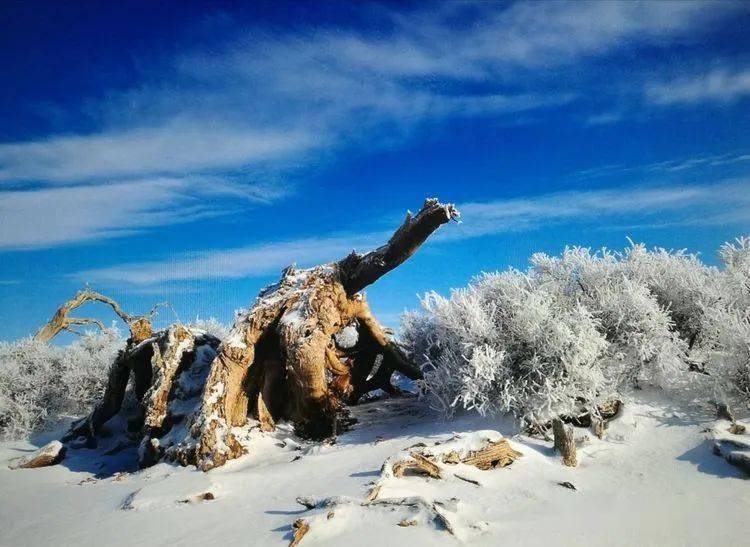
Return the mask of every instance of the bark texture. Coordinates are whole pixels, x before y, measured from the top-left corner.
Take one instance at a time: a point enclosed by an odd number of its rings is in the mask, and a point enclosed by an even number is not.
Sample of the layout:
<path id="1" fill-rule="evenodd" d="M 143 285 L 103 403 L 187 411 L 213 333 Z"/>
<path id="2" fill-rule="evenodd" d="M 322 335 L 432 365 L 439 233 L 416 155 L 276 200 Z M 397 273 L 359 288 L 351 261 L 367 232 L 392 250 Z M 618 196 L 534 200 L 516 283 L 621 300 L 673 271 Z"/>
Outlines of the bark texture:
<path id="1" fill-rule="evenodd" d="M 455 207 L 428 198 L 417 215 L 410 214 L 386 244 L 367 254 L 352 253 L 343 260 L 305 270 L 285 268 L 279 282 L 262 290 L 252 308 L 238 316 L 228 338 L 220 346 L 205 334 L 178 324 L 158 333 L 133 331 L 141 318 L 120 315 L 131 327 L 131 337 L 113 365 L 106 393 L 91 415 L 72 429 L 67 440 L 83 436 L 93 443 L 104 423 L 120 411 L 128 382 L 131 376 L 140 413 L 132 427 L 141 431 L 140 464 L 149 465 L 160 459 L 172 459 L 207 471 L 245 453 L 247 445 L 240 430 L 253 417 L 263 431 L 271 431 L 279 420 L 292 420 L 299 435 L 319 440 L 338 433 L 345 405 L 355 403 L 365 394 L 376 389 L 397 393 L 390 379 L 396 371 L 412 379 L 421 379 L 421 372 L 406 356 L 372 314 L 361 290 L 405 261 L 439 226 L 459 217 Z M 100 298 L 81 293 L 57 313 L 53 330 L 64 324 L 67 314 L 80 301 Z"/>
<path id="2" fill-rule="evenodd" d="M 566 427 L 561 419 L 555 418 L 552 422 L 554 441 L 554 447 L 562 456 L 564 465 L 571 467 L 577 467 L 577 453 L 574 435 L 574 430 L 571 426 Z"/>

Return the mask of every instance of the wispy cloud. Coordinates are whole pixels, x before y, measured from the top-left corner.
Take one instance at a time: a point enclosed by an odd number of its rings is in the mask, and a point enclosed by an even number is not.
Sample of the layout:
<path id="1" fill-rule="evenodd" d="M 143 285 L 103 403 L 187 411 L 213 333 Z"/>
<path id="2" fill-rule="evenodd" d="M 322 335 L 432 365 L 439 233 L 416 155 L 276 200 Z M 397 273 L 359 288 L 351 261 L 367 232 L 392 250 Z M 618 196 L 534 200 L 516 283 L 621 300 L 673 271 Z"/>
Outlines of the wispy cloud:
<path id="1" fill-rule="evenodd" d="M 440 232 L 430 242 L 449 244 L 453 241 L 503 233 L 527 231 L 545 227 L 576 223 L 599 222 L 605 219 L 638 223 L 655 219 L 673 224 L 750 223 L 750 179 L 740 179 L 711 184 L 675 187 L 619 188 L 591 191 L 573 191 L 548 194 L 535 197 L 459 204 L 463 223 Z M 389 232 L 339 234 L 288 241 L 270 242 L 247 247 L 212 250 L 165 260 L 86 270 L 71 275 L 79 281 L 144 286 L 190 280 L 255 277 L 271 274 L 296 261 L 303 267 L 340 258 L 353 249 L 361 251 L 375 247 L 387 239 Z"/>
<path id="2" fill-rule="evenodd" d="M 585 123 L 591 126 L 604 125 L 609 124 L 616 123 L 622 120 L 624 116 L 622 112 L 611 111 L 613 112 L 604 112 L 590 115 L 586 118 Z"/>
<path id="3" fill-rule="evenodd" d="M 185 121 L 170 123 L 161 127 L 109 132 L 96 135 L 58 137 L 36 142 L 8 144 L 0 144 L 0 181 L 38 180 L 49 181 L 69 181 L 116 176 L 193 173 L 215 167 L 237 167 L 252 163 L 258 164 L 294 154 L 298 155 L 321 143 L 310 134 L 272 130 L 257 130 L 228 127 L 213 127 Z"/>
<path id="4" fill-rule="evenodd" d="M 713 21 L 741 8 L 742 2 L 707 3 L 687 1 L 570 2 L 538 3 L 451 3 L 396 12 L 370 7 L 383 22 L 379 33 L 330 28 L 302 29 L 273 35 L 255 28 L 238 38 L 205 51 L 186 51 L 125 93 L 109 93 L 98 109 L 101 131 L 83 135 L 51 136 L 37 141 L 0 144 L 0 181 L 89 181 L 101 178 L 193 174 L 288 161 L 298 162 L 309 153 L 354 144 L 365 139 L 370 148 L 398 134 L 409 135 L 421 122 L 466 116 L 497 116 L 559 106 L 575 98 L 567 91 L 556 89 L 553 78 L 543 93 L 534 82 L 545 74 L 545 69 L 558 67 L 639 45 L 669 45 L 676 37 L 701 32 Z"/>
<path id="5" fill-rule="evenodd" d="M 239 185 L 227 180 L 195 177 L 191 178 L 163 178 L 143 179 L 106 185 L 60 187 L 0 192 L 0 250 L 37 248 L 130 235 L 151 227 L 190 222 L 233 212 L 235 208 L 225 205 L 221 209 L 202 198 L 224 196 L 236 201 L 238 197 L 251 202 L 260 202 L 279 197 L 281 189 L 265 189 L 261 186 Z"/>
<path id="6" fill-rule="evenodd" d="M 718 103 L 728 103 L 750 95 L 750 68 L 732 70 L 724 68 L 717 68 L 707 72 L 682 76 L 669 80 L 648 82 L 644 91 L 647 100 L 653 104 L 662 106 L 681 105 L 690 105 L 709 102 Z"/>
<path id="7" fill-rule="evenodd" d="M 587 180 L 626 174 L 639 173 L 645 174 L 650 173 L 659 175 L 668 174 L 675 174 L 686 171 L 743 164 L 750 161 L 750 151 L 735 151 L 721 154 L 712 154 L 650 163 L 639 165 L 627 165 L 613 164 L 600 166 L 579 171 L 572 175 L 573 180 Z"/>
<path id="8" fill-rule="evenodd" d="M 342 258 L 354 249 L 367 250 L 385 241 L 389 234 L 374 232 L 366 234 L 334 235 L 316 238 L 306 238 L 289 241 L 272 242 L 250 246 L 193 253 L 166 261 L 157 261 L 88 270 L 75 273 L 72 277 L 85 282 L 105 283 L 122 283 L 140 285 L 191 280 L 226 278 L 256 277 L 278 272 L 293 263 L 297 263 L 301 268 Z"/>
<path id="9" fill-rule="evenodd" d="M 713 184 L 666 187 L 636 188 L 617 188 L 601 190 L 560 192 L 532 198 L 503 200 L 491 202 L 461 204 L 460 209 L 465 222 L 456 229 L 442 233 L 440 237 L 445 240 L 472 238 L 490 234 L 529 230 L 568 223 L 601 221 L 602 219 L 641 220 L 658 215 L 662 220 L 668 216 L 672 225 L 689 223 L 693 224 L 750 221 L 750 180 L 742 179 Z"/>
<path id="10" fill-rule="evenodd" d="M 709 23 L 744 7 L 741 2 L 577 2 L 535 3 L 455 3 L 398 11 L 369 7 L 382 22 L 379 32 L 326 27 L 301 29 L 273 34 L 254 28 L 208 50 L 186 50 L 123 92 L 104 92 L 105 99 L 92 109 L 99 131 L 83 134 L 52 135 L 28 142 L 0 143 L 0 184 L 13 190 L 0 192 L 0 249 L 38 248 L 122 236 L 150 228 L 220 214 L 220 209 L 206 197 L 241 197 L 256 203 L 268 202 L 291 191 L 290 184 L 244 182 L 319 160 L 332 150 L 366 145 L 369 150 L 410 136 L 426 123 L 471 116 L 495 117 L 540 112 L 579 100 L 571 91 L 557 87 L 551 70 L 641 45 L 665 46 L 681 36 L 694 36 L 710 27 Z M 724 96 L 745 89 L 747 73 L 721 73 L 694 89 L 683 82 L 682 100 L 699 95 Z M 590 124 L 612 123 L 617 115 L 605 113 L 589 117 Z M 664 102 L 667 92 L 651 91 Z"/>

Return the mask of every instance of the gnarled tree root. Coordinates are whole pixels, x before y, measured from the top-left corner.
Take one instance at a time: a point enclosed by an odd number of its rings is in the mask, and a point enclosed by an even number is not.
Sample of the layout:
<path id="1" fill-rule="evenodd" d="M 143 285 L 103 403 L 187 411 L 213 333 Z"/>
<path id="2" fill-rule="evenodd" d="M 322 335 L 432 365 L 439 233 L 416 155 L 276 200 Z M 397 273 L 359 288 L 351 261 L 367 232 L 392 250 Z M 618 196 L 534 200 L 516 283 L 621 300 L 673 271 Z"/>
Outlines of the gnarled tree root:
<path id="1" fill-rule="evenodd" d="M 217 348 L 214 340 L 180 325 L 144 337 L 133 333 L 113 365 L 105 395 L 89 417 L 74 426 L 66 438 L 84 437 L 93 444 L 104 423 L 120 411 L 129 379 L 133 378 L 134 392 L 142 413 L 139 426 L 142 434 L 140 461 L 145 466 L 165 457 L 209 471 L 246 452 L 237 431 L 255 417 L 264 431 L 271 431 L 279 420 L 292 420 L 299 435 L 315 440 L 337 434 L 341 413 L 346 404 L 354 404 L 366 393 L 378 389 L 397 394 L 390 377 L 397 371 L 411 379 L 421 379 L 421 373 L 373 317 L 364 296 L 359 291 L 409 258 L 438 227 L 459 216 L 454 207 L 429 198 L 417 215 L 410 215 L 384 246 L 364 255 L 353 253 L 340 261 L 306 270 L 285 269 L 279 282 L 262 290 L 251 310 L 238 316 L 228 338 Z M 199 393 L 191 392 L 189 397 L 178 388 L 207 367 L 206 356 L 211 354 L 207 377 L 201 377 Z M 356 331 L 356 341 L 344 344 L 337 336 L 345 329 Z M 192 412 L 186 412 L 187 401 L 196 401 Z"/>

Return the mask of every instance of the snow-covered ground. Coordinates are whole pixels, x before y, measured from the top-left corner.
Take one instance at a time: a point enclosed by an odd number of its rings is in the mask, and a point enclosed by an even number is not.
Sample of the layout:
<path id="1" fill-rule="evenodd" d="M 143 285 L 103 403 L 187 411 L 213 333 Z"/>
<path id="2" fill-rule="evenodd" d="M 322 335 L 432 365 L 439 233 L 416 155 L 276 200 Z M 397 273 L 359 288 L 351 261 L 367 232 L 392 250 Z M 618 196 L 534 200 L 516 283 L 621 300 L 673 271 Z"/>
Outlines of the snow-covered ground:
<path id="1" fill-rule="evenodd" d="M 744 473 L 713 453 L 707 430 L 716 425 L 711 409 L 676 405 L 659 392 L 637 392 L 600 441 L 581 428 L 576 435 L 590 438 L 579 447 L 579 467 L 566 469 L 547 441 L 517 435 L 513 422 L 464 414 L 447 423 L 410 397 L 364 404 L 353 410 L 359 422 L 332 445 L 308 444 L 295 439 L 287 428 L 268 435 L 254 430 L 251 454 L 209 473 L 163 464 L 143 470 L 132 469 L 136 449 L 129 447 L 111 456 L 84 449 L 71 451 L 63 464 L 48 468 L 11 470 L 6 465 L 37 446 L 20 442 L 0 444 L 0 545 L 287 545 L 292 537 L 292 522 L 303 517 L 311 526 L 301 545 L 421 545 L 466 543 L 486 545 L 734 545 L 750 543 L 750 485 Z M 409 506 L 361 505 L 386 458 L 420 441 L 428 444 L 481 430 L 497 430 L 524 455 L 507 468 L 484 471 L 461 465 L 445 472 L 441 480 L 412 476 L 389 480 L 379 494 L 380 499 L 417 497 L 436 502 L 455 528 L 453 537 L 424 510 Z M 338 505 L 308 510 L 294 500 L 300 496 L 318 499 L 338 496 Z M 398 526 L 403 521 L 416 520 L 415 526 Z M 457 478 L 455 474 L 477 481 L 479 485 Z M 558 484 L 564 481 L 575 486 L 576 491 Z M 202 499 L 209 491 L 214 499 Z"/>

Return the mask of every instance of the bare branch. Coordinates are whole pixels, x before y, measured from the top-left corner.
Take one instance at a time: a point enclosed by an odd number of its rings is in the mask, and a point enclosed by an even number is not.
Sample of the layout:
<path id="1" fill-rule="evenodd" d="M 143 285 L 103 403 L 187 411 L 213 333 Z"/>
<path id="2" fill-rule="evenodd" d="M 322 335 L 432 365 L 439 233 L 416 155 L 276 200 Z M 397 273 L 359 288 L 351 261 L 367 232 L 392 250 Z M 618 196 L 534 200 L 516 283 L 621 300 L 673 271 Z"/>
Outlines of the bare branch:
<path id="1" fill-rule="evenodd" d="M 69 329 L 71 325 L 95 324 L 104 331 L 104 326 L 100 321 L 93 319 L 68 317 L 71 312 L 88 302 L 99 302 L 110 306 L 113 310 L 128 326 L 131 332 L 131 338 L 137 341 L 147 338 L 152 332 L 150 320 L 158 306 L 145 316 L 134 316 L 125 312 L 118 302 L 87 287 L 79 292 L 70 300 L 64 303 L 46 325 L 45 325 L 35 334 L 34 339 L 43 342 L 48 342 L 63 330 L 67 330 L 79 334 L 74 330 Z"/>
<path id="2" fill-rule="evenodd" d="M 442 204 L 436 199 L 432 198 L 426 200 L 421 210 L 414 217 L 409 212 L 404 222 L 385 245 L 364 255 L 360 255 L 354 252 L 338 263 L 342 279 L 342 284 L 349 295 L 355 294 L 404 262 L 422 245 L 427 238 L 443 224 L 459 218 L 459 213 L 453 204 Z"/>
<path id="3" fill-rule="evenodd" d="M 101 321 L 97 319 L 91 318 L 78 318 L 72 317 L 67 319 L 68 325 L 88 325 L 92 324 L 97 326 L 101 331 L 105 331 L 106 329 L 105 325 Z"/>

